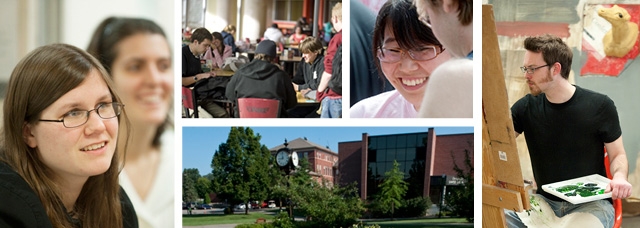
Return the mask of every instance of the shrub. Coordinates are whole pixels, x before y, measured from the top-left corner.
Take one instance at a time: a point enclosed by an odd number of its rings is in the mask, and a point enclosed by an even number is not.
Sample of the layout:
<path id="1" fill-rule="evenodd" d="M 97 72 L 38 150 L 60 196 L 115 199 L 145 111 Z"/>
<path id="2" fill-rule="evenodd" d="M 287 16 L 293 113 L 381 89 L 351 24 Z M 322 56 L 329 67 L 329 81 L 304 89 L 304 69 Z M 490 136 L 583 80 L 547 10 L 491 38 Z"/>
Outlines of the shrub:
<path id="1" fill-rule="evenodd" d="M 407 200 L 405 204 L 402 207 L 398 208 L 398 217 L 420 217 L 425 216 L 428 208 L 431 203 L 430 199 L 427 197 L 418 197 L 411 199 Z"/>
<path id="2" fill-rule="evenodd" d="M 225 215 L 228 214 L 234 214 L 234 212 L 232 208 L 230 207 L 225 207 L 224 211 L 223 211 Z"/>
<path id="3" fill-rule="evenodd" d="M 280 212 L 275 216 L 274 221 L 272 224 L 274 227 L 283 228 L 294 228 L 294 226 L 293 222 L 286 212 Z"/>

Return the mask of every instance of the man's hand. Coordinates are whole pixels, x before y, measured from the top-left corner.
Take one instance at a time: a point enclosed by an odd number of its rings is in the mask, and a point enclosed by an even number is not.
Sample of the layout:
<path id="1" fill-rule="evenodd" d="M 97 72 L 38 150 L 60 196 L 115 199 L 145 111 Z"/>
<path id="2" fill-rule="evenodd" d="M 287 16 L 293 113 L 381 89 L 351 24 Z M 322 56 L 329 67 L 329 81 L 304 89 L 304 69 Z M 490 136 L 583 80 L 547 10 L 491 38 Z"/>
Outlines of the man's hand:
<path id="1" fill-rule="evenodd" d="M 300 90 L 300 93 L 303 95 L 305 95 L 311 91 L 311 89 L 309 88 L 305 89 Z"/>
<path id="2" fill-rule="evenodd" d="M 627 198 L 631 196 L 632 186 L 628 181 L 623 178 L 617 178 L 615 176 L 607 186 L 605 191 L 606 193 L 611 192 L 612 194 L 612 199 L 614 200 Z"/>

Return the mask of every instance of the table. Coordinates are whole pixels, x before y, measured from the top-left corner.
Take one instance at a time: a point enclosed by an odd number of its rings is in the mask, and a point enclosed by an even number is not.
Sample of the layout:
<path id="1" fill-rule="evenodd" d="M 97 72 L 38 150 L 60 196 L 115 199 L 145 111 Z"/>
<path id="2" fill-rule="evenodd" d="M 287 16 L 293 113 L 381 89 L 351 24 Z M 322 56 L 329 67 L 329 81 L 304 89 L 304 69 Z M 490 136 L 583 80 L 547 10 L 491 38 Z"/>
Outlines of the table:
<path id="1" fill-rule="evenodd" d="M 217 76 L 226 77 L 230 77 L 234 75 L 234 71 L 218 69 L 217 69 L 213 71 L 216 75 Z"/>
<path id="2" fill-rule="evenodd" d="M 316 105 L 320 103 L 314 99 L 309 99 L 305 97 L 298 91 L 296 91 L 296 93 L 297 101 L 298 105 Z"/>
<path id="3" fill-rule="evenodd" d="M 279 58 L 279 62 L 282 63 L 283 69 L 284 67 L 285 72 L 287 72 L 292 79 L 294 75 L 295 75 L 297 67 L 297 65 L 303 58 L 300 56 L 294 56 L 290 58 L 288 56 L 284 56 L 280 55 Z"/>

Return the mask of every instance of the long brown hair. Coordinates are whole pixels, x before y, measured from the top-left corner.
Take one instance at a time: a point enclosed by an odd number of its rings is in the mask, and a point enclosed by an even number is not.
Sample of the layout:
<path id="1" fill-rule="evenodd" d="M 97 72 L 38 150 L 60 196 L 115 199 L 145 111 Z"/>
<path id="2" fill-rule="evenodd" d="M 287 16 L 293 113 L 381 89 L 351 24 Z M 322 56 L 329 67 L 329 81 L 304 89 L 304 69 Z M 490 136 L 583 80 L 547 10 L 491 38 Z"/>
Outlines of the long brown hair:
<path id="1" fill-rule="evenodd" d="M 119 48 L 116 47 L 121 41 L 131 36 L 139 34 L 157 34 L 163 36 L 167 41 L 167 38 L 164 32 L 160 26 L 151 20 L 139 18 L 132 18 L 110 17 L 102 22 L 95 30 L 87 50 L 87 52 L 97 58 L 110 75 L 114 62 L 118 55 Z M 173 125 L 168 113 L 164 123 L 157 128 L 157 129 L 152 142 L 152 146 L 157 147 L 161 147 L 161 137 L 165 130 L 172 127 Z M 204 40 L 198 40 L 201 42 Z M 169 46 L 168 40 L 167 45 Z"/>
<path id="2" fill-rule="evenodd" d="M 122 227 L 123 219 L 120 201 L 120 188 L 118 182 L 118 175 L 123 165 L 121 159 L 123 154 L 114 153 L 110 167 L 105 173 L 88 178 L 81 191 L 73 208 L 65 208 L 61 200 L 61 186 L 54 181 L 56 177 L 52 170 L 41 161 L 36 148 L 32 148 L 27 145 L 23 136 L 24 125 L 36 123 L 45 109 L 69 91 L 75 88 L 83 82 L 92 70 L 97 70 L 105 81 L 115 102 L 121 101 L 115 92 L 113 83 L 106 71 L 98 61 L 86 52 L 74 46 L 63 44 L 53 44 L 38 48 L 31 52 L 17 64 L 11 75 L 4 104 L 4 115 L 3 119 L 4 129 L 2 136 L 2 150 L 0 150 L 0 160 L 4 161 L 23 177 L 40 199 L 50 220 L 54 227 L 73 227 L 66 210 L 73 210 L 82 223 L 83 227 Z M 127 120 L 124 111 L 118 118 L 119 124 Z M 119 128 L 119 134 L 129 130 Z"/>

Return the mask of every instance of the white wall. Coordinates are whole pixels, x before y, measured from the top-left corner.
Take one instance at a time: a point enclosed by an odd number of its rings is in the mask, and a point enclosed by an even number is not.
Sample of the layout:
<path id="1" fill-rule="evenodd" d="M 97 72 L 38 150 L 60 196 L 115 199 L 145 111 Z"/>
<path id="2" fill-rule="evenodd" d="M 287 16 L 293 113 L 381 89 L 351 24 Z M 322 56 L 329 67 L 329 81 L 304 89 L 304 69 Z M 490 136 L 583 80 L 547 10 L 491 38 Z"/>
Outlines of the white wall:
<path id="1" fill-rule="evenodd" d="M 171 0 L 101 0 L 62 0 L 61 5 L 61 38 L 61 42 L 68 43 L 79 47 L 85 49 L 88 45 L 94 30 L 101 21 L 110 16 L 140 17 L 149 19 L 159 24 L 163 29 L 172 43 L 173 41 L 173 34 L 180 32 L 174 24 L 174 10 L 175 2 Z"/>

